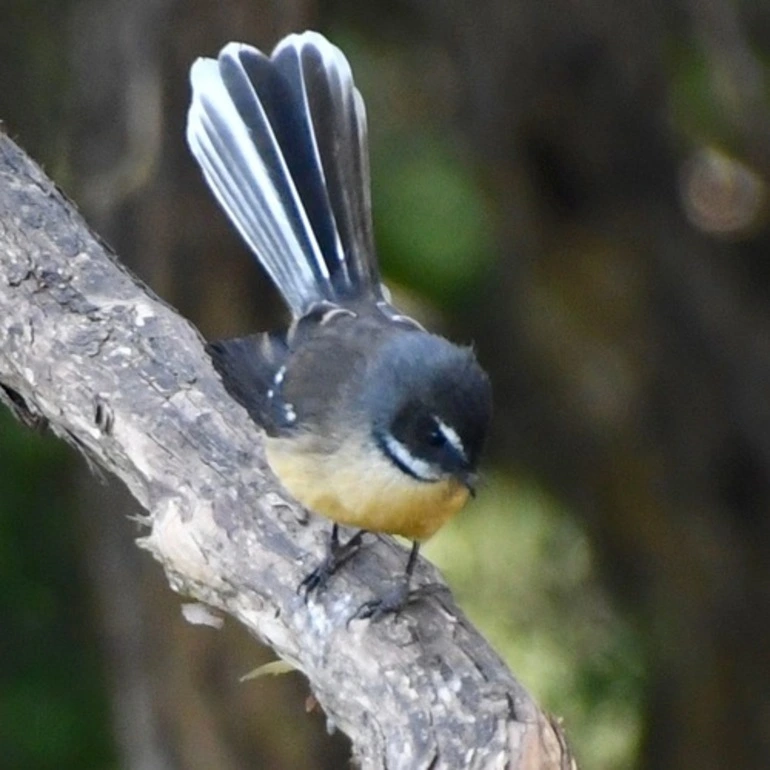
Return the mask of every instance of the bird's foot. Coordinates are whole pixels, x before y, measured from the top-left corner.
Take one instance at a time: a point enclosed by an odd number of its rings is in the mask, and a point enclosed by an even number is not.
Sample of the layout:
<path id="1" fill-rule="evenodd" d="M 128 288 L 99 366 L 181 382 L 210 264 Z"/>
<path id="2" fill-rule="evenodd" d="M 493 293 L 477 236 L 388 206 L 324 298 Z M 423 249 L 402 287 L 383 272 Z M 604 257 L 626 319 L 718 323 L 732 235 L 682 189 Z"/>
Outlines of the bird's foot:
<path id="1" fill-rule="evenodd" d="M 399 582 L 395 587 L 378 597 L 363 603 L 348 620 L 348 624 L 354 620 L 369 619 L 373 622 L 377 622 L 386 616 L 392 614 L 397 617 L 404 608 L 427 596 L 432 596 L 448 590 L 444 584 L 432 583 L 412 589 L 408 578 Z"/>
<path id="2" fill-rule="evenodd" d="M 312 592 L 316 591 L 320 592 L 325 588 L 328 581 L 346 562 L 350 560 L 360 548 L 364 532 L 360 531 L 354 535 L 345 543 L 339 543 L 335 526 L 327 554 L 321 563 L 302 580 L 298 587 L 298 593 L 302 594 L 306 600 Z"/>

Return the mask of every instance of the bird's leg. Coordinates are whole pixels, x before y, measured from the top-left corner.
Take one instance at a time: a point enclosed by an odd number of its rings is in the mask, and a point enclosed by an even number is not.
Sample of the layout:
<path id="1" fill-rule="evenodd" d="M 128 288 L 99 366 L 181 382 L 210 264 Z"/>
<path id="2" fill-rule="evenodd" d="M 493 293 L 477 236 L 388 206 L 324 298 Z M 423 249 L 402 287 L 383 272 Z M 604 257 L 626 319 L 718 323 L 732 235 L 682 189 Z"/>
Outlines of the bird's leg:
<path id="1" fill-rule="evenodd" d="M 333 523 L 328 551 L 323 561 L 303 579 L 298 588 L 298 593 L 303 593 L 306 599 L 311 592 L 323 590 L 330 577 L 355 554 L 360 547 L 365 530 L 360 530 L 356 533 L 345 543 L 340 543 L 338 525 Z"/>
<path id="2" fill-rule="evenodd" d="M 411 580 L 418 558 L 420 546 L 419 541 L 413 541 L 405 571 L 401 579 L 395 587 L 377 598 L 368 601 L 361 605 L 351 617 L 348 622 L 357 619 L 369 619 L 376 621 L 389 614 L 399 614 L 404 607 L 424 596 L 434 594 L 445 589 L 445 586 L 438 584 L 431 584 L 414 589 L 410 589 Z"/>

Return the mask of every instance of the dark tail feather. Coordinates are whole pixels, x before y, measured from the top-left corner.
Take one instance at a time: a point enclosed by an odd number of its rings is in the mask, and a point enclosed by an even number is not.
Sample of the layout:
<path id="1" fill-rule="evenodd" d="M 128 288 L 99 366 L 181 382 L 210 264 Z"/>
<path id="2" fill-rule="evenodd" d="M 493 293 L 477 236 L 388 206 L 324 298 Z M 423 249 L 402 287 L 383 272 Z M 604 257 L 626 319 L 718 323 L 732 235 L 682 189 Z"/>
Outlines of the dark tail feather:
<path id="1" fill-rule="evenodd" d="M 300 316 L 319 300 L 337 301 L 368 296 L 382 298 L 373 247 L 364 106 L 344 55 L 316 32 L 286 37 L 269 59 L 255 48 L 232 43 L 224 47 L 217 60 L 198 59 L 191 70 L 193 97 L 188 117 L 187 138 L 192 151 L 217 199 L 280 289 L 295 316 Z"/>
<path id="2" fill-rule="evenodd" d="M 314 136 L 316 150 L 344 257 L 336 289 L 343 292 L 364 288 L 373 289 L 378 298 L 380 280 L 376 264 L 371 213 L 371 192 L 366 115 L 363 99 L 354 84 L 349 64 L 342 52 L 316 33 L 288 36 L 278 45 L 273 55 L 274 64 L 287 79 L 296 98 L 304 103 L 303 116 Z"/>

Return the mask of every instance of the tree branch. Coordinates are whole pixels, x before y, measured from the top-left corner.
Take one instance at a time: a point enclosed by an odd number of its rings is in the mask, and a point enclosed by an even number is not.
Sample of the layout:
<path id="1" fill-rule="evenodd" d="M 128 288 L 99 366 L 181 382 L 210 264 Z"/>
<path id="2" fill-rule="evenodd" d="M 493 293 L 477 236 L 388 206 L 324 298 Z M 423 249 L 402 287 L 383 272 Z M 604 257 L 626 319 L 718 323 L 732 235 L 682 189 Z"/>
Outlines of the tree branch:
<path id="1" fill-rule="evenodd" d="M 8 138 L 0 134 L 0 398 L 28 425 L 46 421 L 53 431 L 123 480 L 145 510 L 148 534 L 138 542 L 162 564 L 172 587 L 232 616 L 307 676 L 314 693 L 332 723 L 351 736 L 357 761 L 366 768 L 570 768 L 575 766 L 559 726 L 543 713 L 454 604 L 448 592 L 411 606 L 397 619 L 346 622 L 354 610 L 404 566 L 404 550 L 389 538 L 373 538 L 362 557 L 352 560 L 324 593 L 305 604 L 295 591 L 301 579 L 321 557 L 330 524 L 307 513 L 284 493 L 265 466 L 260 431 L 224 390 L 204 352 L 202 339 L 191 325 L 155 297 L 120 265 L 55 186 Z M 417 569 L 417 584 L 440 580 L 435 569 L 423 560 Z"/>

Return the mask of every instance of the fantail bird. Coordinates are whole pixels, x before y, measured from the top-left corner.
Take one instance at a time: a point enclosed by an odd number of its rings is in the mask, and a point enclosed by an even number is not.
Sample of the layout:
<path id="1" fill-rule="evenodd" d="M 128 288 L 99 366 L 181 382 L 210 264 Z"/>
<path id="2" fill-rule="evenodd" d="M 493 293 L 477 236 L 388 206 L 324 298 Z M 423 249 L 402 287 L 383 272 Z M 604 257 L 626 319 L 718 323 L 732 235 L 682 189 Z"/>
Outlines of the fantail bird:
<path id="1" fill-rule="evenodd" d="M 191 68 L 192 95 L 186 138 L 212 192 L 285 299 L 293 318 L 289 330 L 215 342 L 208 349 L 228 391 L 265 431 L 268 464 L 287 490 L 306 507 L 333 520 L 329 557 L 302 582 L 307 593 L 321 586 L 360 544 L 362 531 L 398 534 L 414 541 L 405 574 L 394 590 L 363 605 L 357 617 L 377 617 L 400 609 L 409 598 L 409 583 L 420 545 L 463 506 L 472 490 L 491 412 L 491 384 L 470 350 L 424 330 L 417 322 L 395 310 L 380 280 L 373 240 L 365 107 L 344 54 L 317 32 L 283 38 L 269 57 L 253 47 L 233 42 L 223 47 L 217 59 L 199 58 Z M 344 545 L 338 541 L 338 523 L 361 530 Z"/>

